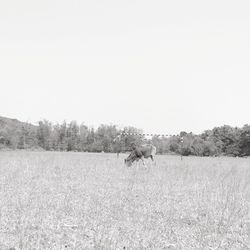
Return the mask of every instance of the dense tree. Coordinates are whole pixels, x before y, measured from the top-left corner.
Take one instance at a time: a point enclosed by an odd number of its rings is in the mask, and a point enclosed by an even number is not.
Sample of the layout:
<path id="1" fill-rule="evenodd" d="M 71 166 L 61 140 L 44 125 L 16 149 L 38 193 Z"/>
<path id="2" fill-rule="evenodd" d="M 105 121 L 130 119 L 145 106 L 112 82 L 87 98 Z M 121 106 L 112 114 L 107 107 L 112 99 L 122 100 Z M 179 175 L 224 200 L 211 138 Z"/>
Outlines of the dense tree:
<path id="1" fill-rule="evenodd" d="M 170 152 L 170 143 L 171 139 L 168 137 L 163 137 L 155 136 L 152 138 L 152 142 L 154 146 L 155 145 L 157 149 L 158 154 L 166 154 Z"/>
<path id="2" fill-rule="evenodd" d="M 88 146 L 88 136 L 89 130 L 88 132 L 88 127 L 82 123 L 79 128 L 79 150 L 82 151 L 86 151 Z"/>
<path id="3" fill-rule="evenodd" d="M 39 121 L 39 125 L 37 131 L 38 145 L 44 149 L 47 150 L 51 150 L 52 148 L 52 125 L 49 121 L 45 120 L 41 121 Z"/>
<path id="4" fill-rule="evenodd" d="M 60 125 L 59 132 L 59 149 L 62 151 L 66 151 L 67 149 L 67 123 L 65 121 Z"/>
<path id="5" fill-rule="evenodd" d="M 250 125 L 245 125 L 242 130 L 240 134 L 239 145 L 238 143 L 239 147 L 239 155 L 244 156 L 249 156 L 250 154 Z"/>
<path id="6" fill-rule="evenodd" d="M 23 123 L 21 127 L 19 132 L 19 136 L 18 143 L 17 147 L 21 149 L 26 149 L 31 147 L 34 148 L 37 146 L 38 142 L 36 134 L 36 129 L 31 125 L 27 123 Z M 16 137 L 15 140 L 17 139 Z"/>
<path id="7" fill-rule="evenodd" d="M 67 128 L 67 151 L 78 151 L 80 144 L 79 127 L 76 122 L 77 121 L 73 121 L 71 122 L 70 122 Z"/>
<path id="8" fill-rule="evenodd" d="M 79 125 L 74 121 L 68 123 L 65 121 L 61 124 L 53 124 L 47 120 L 39 121 L 38 126 L 20 122 L 14 119 L 0 117 L 0 148 L 23 149 L 28 149 L 41 148 L 45 150 L 71 151 L 106 152 L 123 152 L 130 151 L 132 142 L 138 145 L 149 142 L 144 136 L 132 135 L 135 134 L 143 134 L 142 130 L 130 126 L 119 130 L 115 125 L 101 125 L 96 129 L 87 126 L 83 124 Z M 237 156 L 246 156 L 250 155 L 250 125 L 246 125 L 242 128 L 236 128 L 226 125 L 220 127 L 216 127 L 211 130 L 205 130 L 202 134 L 197 135 L 183 131 L 178 135 L 169 137 L 160 137 L 156 136 L 152 138 L 151 142 L 156 146 L 158 154 L 174 154 L 204 156 L 222 155 Z"/>

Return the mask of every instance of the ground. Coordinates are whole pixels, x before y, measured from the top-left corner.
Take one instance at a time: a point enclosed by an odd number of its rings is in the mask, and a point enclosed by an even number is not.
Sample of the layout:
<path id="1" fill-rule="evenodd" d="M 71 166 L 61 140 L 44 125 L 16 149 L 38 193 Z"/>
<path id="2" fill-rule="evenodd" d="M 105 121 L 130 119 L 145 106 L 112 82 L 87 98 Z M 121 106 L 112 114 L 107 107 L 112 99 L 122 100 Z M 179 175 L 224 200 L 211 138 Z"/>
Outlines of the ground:
<path id="1" fill-rule="evenodd" d="M 149 160 L 147 170 L 141 165 L 129 168 L 124 166 L 123 161 L 126 155 L 121 155 L 118 160 L 115 154 L 70 153 L 50 152 L 0 152 L 0 249 L 95 249 L 186 249 L 250 249 L 250 158 L 224 158 L 220 157 L 212 158 L 184 157 L 182 161 L 179 156 L 156 156 L 157 165 L 152 165 Z"/>

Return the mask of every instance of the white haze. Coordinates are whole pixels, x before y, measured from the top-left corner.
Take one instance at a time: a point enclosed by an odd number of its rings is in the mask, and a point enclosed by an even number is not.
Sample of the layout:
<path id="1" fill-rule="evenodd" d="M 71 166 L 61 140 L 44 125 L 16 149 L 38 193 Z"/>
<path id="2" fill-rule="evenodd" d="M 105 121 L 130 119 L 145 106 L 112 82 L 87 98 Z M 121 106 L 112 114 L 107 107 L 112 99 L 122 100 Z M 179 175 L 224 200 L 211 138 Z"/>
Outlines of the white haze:
<path id="1" fill-rule="evenodd" d="M 9 0 L 0 2 L 0 115 L 35 123 L 44 118 L 54 122 L 58 122 L 75 120 L 80 123 L 96 126 L 102 124 L 116 124 L 120 126 L 131 125 L 142 129 L 148 133 L 178 133 L 183 130 L 199 133 L 207 129 L 226 124 L 234 126 L 242 126 L 250 121 L 250 36 L 250 1 L 183 1 L 144 1 L 85 1 L 45 0 L 41 1 L 27 0 Z"/>

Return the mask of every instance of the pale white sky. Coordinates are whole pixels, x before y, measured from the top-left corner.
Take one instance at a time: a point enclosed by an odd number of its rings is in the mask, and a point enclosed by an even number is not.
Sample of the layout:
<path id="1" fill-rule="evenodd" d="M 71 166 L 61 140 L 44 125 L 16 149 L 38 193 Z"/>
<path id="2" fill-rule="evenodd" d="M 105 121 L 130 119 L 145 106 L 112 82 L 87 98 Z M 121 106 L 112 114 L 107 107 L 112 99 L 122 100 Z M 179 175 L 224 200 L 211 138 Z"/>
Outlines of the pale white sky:
<path id="1" fill-rule="evenodd" d="M 183 131 L 199 133 L 207 129 L 226 124 L 234 126 L 242 126 L 250 121 L 250 1 L 212 0 L 208 1 L 164 0 L 159 1 L 138 0 L 114 1 L 54 0 L 1 0 L 0 6 L 0 115 L 25 121 L 35 122 L 44 118 L 54 122 L 77 120 L 86 124 L 95 126 L 102 124 L 132 125 L 142 129 L 147 133 L 177 133 Z"/>

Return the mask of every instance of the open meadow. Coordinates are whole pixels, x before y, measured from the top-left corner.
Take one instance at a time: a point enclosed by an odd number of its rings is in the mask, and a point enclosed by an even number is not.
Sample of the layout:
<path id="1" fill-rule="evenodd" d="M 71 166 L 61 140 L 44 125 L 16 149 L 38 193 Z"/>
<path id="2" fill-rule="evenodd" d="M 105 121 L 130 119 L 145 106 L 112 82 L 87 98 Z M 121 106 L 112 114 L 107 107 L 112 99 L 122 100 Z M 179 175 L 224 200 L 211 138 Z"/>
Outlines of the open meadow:
<path id="1" fill-rule="evenodd" d="M 144 168 L 141 164 L 128 168 L 124 166 L 123 162 L 126 155 L 121 155 L 118 160 L 115 154 L 106 154 L 51 152 L 0 152 L 0 249 L 42 249 L 145 249 L 235 249 L 250 249 L 250 158 L 228 158 L 220 157 L 212 158 L 184 157 L 182 161 L 179 156 L 156 156 L 156 166 L 152 165 L 150 161 L 146 161 L 148 168 Z"/>

